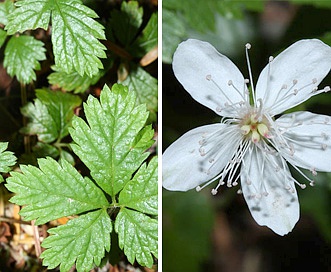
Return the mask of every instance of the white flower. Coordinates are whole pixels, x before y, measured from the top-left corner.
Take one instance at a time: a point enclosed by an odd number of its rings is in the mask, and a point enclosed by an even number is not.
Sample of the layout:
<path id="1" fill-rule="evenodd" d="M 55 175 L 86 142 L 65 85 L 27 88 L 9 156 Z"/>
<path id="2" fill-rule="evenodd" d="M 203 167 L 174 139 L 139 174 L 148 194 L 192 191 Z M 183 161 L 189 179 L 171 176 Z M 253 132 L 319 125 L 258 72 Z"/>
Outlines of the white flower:
<path id="1" fill-rule="evenodd" d="M 258 224 L 267 226 L 280 235 L 284 235 L 291 231 L 299 218 L 299 205 L 295 185 L 305 188 L 305 184 L 301 184 L 293 178 L 289 170 L 288 163 L 312 185 L 314 182 L 312 178 L 319 171 L 331 172 L 331 117 L 324 115 L 320 115 L 304 111 L 287 114 L 276 118 L 282 112 L 295 106 L 320 93 L 329 91 L 330 87 L 318 89 L 318 85 L 329 72 L 331 67 L 331 47 L 316 39 L 298 41 L 274 58 L 270 57 L 269 62 L 260 75 L 254 90 L 248 55 L 250 44 L 245 45 L 250 79 L 245 79 L 236 66 L 225 56 L 217 52 L 215 48 L 208 43 L 193 39 L 189 39 L 178 46 L 173 59 L 173 69 L 177 78 L 193 98 L 219 115 L 224 117 L 220 123 L 198 127 L 186 133 L 171 145 L 163 154 L 163 185 L 167 190 L 186 191 L 195 187 L 198 191 L 217 180 L 217 186 L 212 190 L 212 194 L 216 194 L 220 186 L 225 184 L 229 187 L 236 186 L 240 182 L 242 192 L 253 217 Z M 300 168 L 308 169 L 312 172 L 309 178 Z M 251 92 L 245 85 L 250 82 Z"/>

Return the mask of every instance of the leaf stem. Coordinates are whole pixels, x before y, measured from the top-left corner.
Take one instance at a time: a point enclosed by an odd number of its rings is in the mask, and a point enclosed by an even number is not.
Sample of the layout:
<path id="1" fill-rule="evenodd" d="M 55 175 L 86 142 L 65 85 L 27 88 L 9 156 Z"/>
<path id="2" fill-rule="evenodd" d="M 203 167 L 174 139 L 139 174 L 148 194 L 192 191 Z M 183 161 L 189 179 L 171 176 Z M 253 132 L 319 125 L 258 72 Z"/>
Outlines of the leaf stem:
<path id="1" fill-rule="evenodd" d="M 26 85 L 22 83 L 20 84 L 21 96 L 21 101 L 22 107 L 26 105 L 27 103 L 27 98 Z M 29 135 L 25 135 L 24 138 L 24 145 L 25 153 L 29 154 L 31 150 L 30 136 Z M 25 128 L 28 122 L 27 117 L 26 118 L 23 114 L 23 125 Z"/>

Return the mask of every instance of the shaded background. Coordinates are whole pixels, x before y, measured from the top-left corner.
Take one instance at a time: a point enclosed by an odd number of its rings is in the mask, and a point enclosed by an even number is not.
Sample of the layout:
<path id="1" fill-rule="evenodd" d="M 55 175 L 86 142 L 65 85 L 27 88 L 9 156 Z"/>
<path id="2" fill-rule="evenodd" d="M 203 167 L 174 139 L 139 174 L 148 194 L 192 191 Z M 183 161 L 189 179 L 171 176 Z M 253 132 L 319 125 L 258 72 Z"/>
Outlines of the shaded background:
<path id="1" fill-rule="evenodd" d="M 292 232 L 284 237 L 276 235 L 268 228 L 258 226 L 252 218 L 242 195 L 237 195 L 236 190 L 223 187 L 215 197 L 210 194 L 211 186 L 198 193 L 194 190 L 182 193 L 163 190 L 163 272 L 182 271 L 198 271 L 251 272 L 305 271 L 309 270 L 325 272 L 331 271 L 331 173 L 318 173 L 315 187 L 308 186 L 305 190 L 298 188 L 301 213 L 300 219 Z M 285 1 L 231 1 L 203 0 L 189 1 L 163 0 L 163 145 L 164 149 L 184 133 L 195 127 L 220 121 L 220 117 L 216 116 L 212 111 L 193 100 L 177 81 L 173 74 L 171 66 L 172 56 L 178 44 L 188 38 L 195 38 L 209 42 L 234 62 L 246 77 L 248 77 L 244 45 L 251 42 L 250 59 L 255 84 L 261 70 L 266 66 L 270 54 L 274 56 L 296 41 L 307 38 L 319 38 L 331 46 L 331 1 L 312 1 L 307 0 Z M 331 115 L 331 93 L 316 96 L 290 111 L 304 110 Z M 331 84 L 330 74 L 319 86 L 323 87 Z M 303 183 L 308 183 L 299 176 L 292 170 L 293 176 Z"/>

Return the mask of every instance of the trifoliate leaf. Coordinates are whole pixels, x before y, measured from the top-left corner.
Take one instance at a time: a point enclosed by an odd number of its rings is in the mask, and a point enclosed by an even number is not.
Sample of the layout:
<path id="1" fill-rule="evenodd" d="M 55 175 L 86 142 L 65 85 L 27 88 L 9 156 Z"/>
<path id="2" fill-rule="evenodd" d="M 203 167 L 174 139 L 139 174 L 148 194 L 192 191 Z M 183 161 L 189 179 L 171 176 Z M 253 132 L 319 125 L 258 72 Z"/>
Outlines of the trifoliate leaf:
<path id="1" fill-rule="evenodd" d="M 140 168 L 131 181 L 128 182 L 124 188 L 120 193 L 119 198 L 119 205 L 127 207 L 145 213 L 150 214 L 157 215 L 158 207 L 158 182 L 157 159 L 158 158 L 154 157 L 149 164 L 147 168 L 145 163 Z"/>
<path id="2" fill-rule="evenodd" d="M 137 1 L 131 1 L 129 2 L 123 1 L 121 7 L 121 11 L 115 10 L 111 13 L 110 25 L 112 28 L 115 36 L 120 42 L 124 47 L 130 45 L 136 36 L 140 27 L 142 23 L 143 11 L 142 7 L 139 6 Z"/>
<path id="3" fill-rule="evenodd" d="M 4 2 L 0 3 L 0 24 L 7 25 L 8 21 L 8 15 L 10 15 L 14 10 L 15 9 L 14 4 L 12 0 L 5 0 Z"/>
<path id="4" fill-rule="evenodd" d="M 9 172 L 11 170 L 11 166 L 15 165 L 16 161 L 16 157 L 15 157 L 13 152 L 8 151 L 4 151 L 7 149 L 8 145 L 8 143 L 6 142 L 0 142 L 0 172 L 5 173 Z M 0 174 L 0 182 L 4 181 L 3 180 L 3 178 Z"/>
<path id="5" fill-rule="evenodd" d="M 69 271 L 76 261 L 76 268 L 78 272 L 85 271 L 90 271 L 95 265 L 98 266 L 104 256 L 105 252 L 110 250 L 110 234 L 112 230 L 112 224 L 110 218 L 105 209 L 99 209 L 99 210 L 87 213 L 77 218 L 71 220 L 65 225 L 50 229 L 48 231 L 51 235 L 42 242 L 42 246 L 47 249 L 42 253 L 40 257 L 43 258 L 43 265 L 48 267 L 48 269 L 52 269 L 60 265 L 60 271 Z"/>
<path id="6" fill-rule="evenodd" d="M 20 83 L 27 84 L 36 79 L 36 75 L 34 70 L 40 70 L 40 65 L 39 61 L 46 59 L 45 53 L 45 49 L 43 46 L 43 42 L 36 40 L 35 37 L 22 35 L 23 36 L 15 36 L 11 37 L 5 49 L 4 66 L 7 70 L 7 73 L 12 76 L 16 76 Z"/>
<path id="7" fill-rule="evenodd" d="M 115 223 L 115 230 L 118 234 L 120 248 L 124 250 L 124 252 L 128 259 L 130 263 L 134 263 L 135 258 L 139 264 L 144 266 L 151 267 L 153 263 L 152 253 L 156 258 L 158 254 L 157 243 L 158 225 L 157 220 L 139 212 L 138 212 L 124 208 L 122 208 L 117 216 Z"/>
<path id="8" fill-rule="evenodd" d="M 37 219 L 35 224 L 42 224 L 61 217 L 77 214 L 98 208 L 107 207 L 108 202 L 101 190 L 87 177 L 83 178 L 77 170 L 70 164 L 64 160 L 60 164 L 51 158 L 38 160 L 39 168 L 32 166 L 21 165 L 22 173 L 15 172 L 11 172 L 11 177 L 7 179 L 6 187 L 12 192 L 16 194 L 10 201 L 18 205 L 27 205 L 21 210 L 20 214 L 27 220 Z"/>
<path id="9" fill-rule="evenodd" d="M 95 98 L 90 95 L 84 107 L 87 123 L 80 118 L 74 118 L 72 123 L 73 129 L 70 129 L 70 134 L 75 143 L 71 145 L 73 150 L 90 170 L 93 178 L 103 190 L 114 197 L 124 186 L 131 178 L 134 173 L 149 155 L 145 152 L 152 144 L 153 131 L 150 126 L 144 128 L 148 115 L 145 105 L 135 106 L 136 102 L 136 97 L 135 92 L 129 91 L 126 86 L 114 84 L 111 91 L 106 85 L 102 90 L 100 98 L 100 102 Z"/>
<path id="10" fill-rule="evenodd" d="M 67 73 L 63 71 L 55 66 L 51 67 L 55 72 L 51 73 L 48 77 L 49 83 L 66 91 L 74 91 L 74 93 L 81 93 L 86 91 L 89 87 L 91 85 L 95 84 L 100 78 L 104 73 L 104 72 L 99 71 L 97 74 L 92 77 L 85 75 L 82 76 L 77 73 L 79 72 L 74 71 L 70 73 Z"/>
<path id="11" fill-rule="evenodd" d="M 98 69 L 102 69 L 103 66 L 99 58 L 106 58 L 105 48 L 97 39 L 105 39 L 103 26 L 93 19 L 98 17 L 95 12 L 77 0 L 21 0 L 16 3 L 17 9 L 10 14 L 8 23 L 6 27 L 8 34 L 12 34 L 30 29 L 42 28 L 46 30 L 48 27 L 50 18 L 52 18 L 52 40 L 54 57 L 56 66 L 60 67 L 65 72 L 70 73 L 75 70 L 82 76 L 86 74 L 91 77 L 98 73 Z"/>
<path id="12" fill-rule="evenodd" d="M 156 118 L 156 114 L 158 105 L 158 87 L 157 80 L 144 70 L 140 67 L 134 67 L 130 72 L 127 78 L 121 83 L 129 87 L 129 90 L 135 91 L 137 95 L 137 104 L 141 104 L 143 103 L 147 105 L 147 109 L 150 111 L 151 115 L 150 119 L 155 122 Z"/>
<path id="13" fill-rule="evenodd" d="M 7 35 L 6 31 L 2 29 L 0 29 L 0 48 L 1 48 L 6 39 Z"/>
<path id="14" fill-rule="evenodd" d="M 133 45 L 129 49 L 129 51 L 133 53 L 131 54 L 137 57 L 141 57 L 143 56 L 155 47 L 157 46 L 158 42 L 158 17 L 157 13 L 153 13 L 144 29 L 143 30 L 140 36 L 134 41 Z"/>
<path id="15" fill-rule="evenodd" d="M 46 143 L 50 143 L 57 139 L 61 139 L 68 135 L 68 128 L 71 124 L 71 120 L 74 115 L 74 109 L 81 104 L 81 99 L 77 96 L 57 91 L 52 91 L 45 89 L 37 89 L 36 94 L 37 98 L 34 103 L 29 103 L 21 109 L 23 115 L 29 118 L 30 122 L 21 131 L 24 133 L 32 135 L 37 135 L 39 140 Z"/>

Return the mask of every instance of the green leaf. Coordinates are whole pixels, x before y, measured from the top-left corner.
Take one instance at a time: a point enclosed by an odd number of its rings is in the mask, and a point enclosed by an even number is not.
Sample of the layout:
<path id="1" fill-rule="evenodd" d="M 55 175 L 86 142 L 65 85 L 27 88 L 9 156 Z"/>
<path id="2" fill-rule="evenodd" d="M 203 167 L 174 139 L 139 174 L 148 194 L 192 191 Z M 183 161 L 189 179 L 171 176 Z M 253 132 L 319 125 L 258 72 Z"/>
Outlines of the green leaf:
<path id="1" fill-rule="evenodd" d="M 31 121 L 20 131 L 32 135 L 38 135 L 38 140 L 49 144 L 55 140 L 59 140 L 68 135 L 68 129 L 71 125 L 71 120 L 74 115 L 74 109 L 81 104 L 81 99 L 77 96 L 57 91 L 52 91 L 45 89 L 37 89 L 36 94 L 37 98 L 34 103 L 29 103 L 21 109 L 23 115 L 27 116 Z"/>
<path id="2" fill-rule="evenodd" d="M 151 120 L 154 121 L 156 120 L 156 114 L 158 106 L 158 85 L 157 80 L 144 70 L 140 67 L 134 67 L 130 72 L 127 78 L 121 83 L 129 87 L 129 89 L 135 91 L 137 95 L 137 99 L 136 104 L 146 104 L 147 108 L 151 114 Z"/>
<path id="3" fill-rule="evenodd" d="M 23 32 L 27 30 L 32 29 L 42 28 L 47 30 L 51 14 L 51 5 L 52 7 L 51 1 L 45 0 L 20 0 L 15 3 L 16 8 L 13 12 L 9 14 L 8 19 L 8 23 L 5 28 L 10 36 L 18 32 Z"/>
<path id="4" fill-rule="evenodd" d="M 7 37 L 7 34 L 5 30 L 1 29 L 0 30 L 0 48 L 1 48 Z"/>
<path id="5" fill-rule="evenodd" d="M 86 91 L 89 87 L 97 82 L 103 76 L 104 72 L 99 71 L 97 74 L 92 77 L 85 75 L 82 76 L 77 73 L 79 72 L 74 71 L 70 73 L 65 73 L 67 72 L 63 71 L 55 66 L 51 67 L 55 72 L 51 73 L 48 77 L 49 83 L 66 91 L 74 91 L 74 93 L 82 93 Z"/>
<path id="6" fill-rule="evenodd" d="M 33 152 L 37 158 L 45 157 L 49 157 L 47 156 L 54 158 L 58 157 L 60 154 L 58 149 L 53 145 L 41 142 L 37 142 L 37 143 L 32 149 Z"/>
<path id="7" fill-rule="evenodd" d="M 43 265 L 48 267 L 48 269 L 52 269 L 60 265 L 60 271 L 69 271 L 76 261 L 76 268 L 78 272 L 85 271 L 90 271 L 95 265 L 98 266 L 106 251 L 110 251 L 110 234 L 112 230 L 112 224 L 106 209 L 99 209 L 99 210 L 87 213 L 77 218 L 71 220 L 65 225 L 50 229 L 48 231 L 51 235 L 42 242 L 42 246 L 47 249 L 42 253 L 40 257 L 43 258 Z"/>
<path id="8" fill-rule="evenodd" d="M 157 159 L 158 158 L 154 157 L 149 164 L 147 168 L 145 163 L 140 168 L 131 181 L 128 182 L 121 192 L 119 196 L 119 205 L 127 207 L 145 213 L 150 214 L 157 215 L 158 207 L 158 182 Z"/>
<path id="9" fill-rule="evenodd" d="M 291 0 L 289 1 L 295 4 L 308 5 L 312 5 L 321 8 L 331 8 L 331 3 L 330 1 L 320 0 Z"/>
<path id="10" fill-rule="evenodd" d="M 157 46 L 158 42 L 158 15 L 157 13 L 153 13 L 148 22 L 146 26 L 143 30 L 140 36 L 137 38 L 129 49 L 129 51 L 133 53 L 131 54 L 137 57 L 141 57 Z"/>
<path id="11" fill-rule="evenodd" d="M 55 63 L 62 70 L 68 73 L 75 71 L 82 76 L 86 74 L 91 77 L 98 73 L 98 69 L 102 69 L 103 66 L 99 58 L 106 58 L 105 48 L 97 39 L 105 39 L 103 26 L 93 19 L 98 17 L 95 12 L 77 0 L 21 0 L 15 4 L 19 7 L 9 15 L 9 22 L 6 27 L 8 34 L 13 34 L 16 32 L 22 32 L 26 30 L 40 28 L 47 29 L 49 24 L 50 16 L 52 19 L 52 40 Z"/>
<path id="12" fill-rule="evenodd" d="M 110 25 L 112 28 L 115 36 L 120 42 L 125 48 L 132 43 L 135 38 L 142 23 L 143 13 L 143 9 L 139 6 L 137 1 L 131 1 L 129 2 L 123 1 L 121 7 L 121 11 L 115 10 L 111 13 Z"/>
<path id="13" fill-rule="evenodd" d="M 162 61 L 166 63 L 171 63 L 173 54 L 175 51 L 179 43 L 187 37 L 186 28 L 185 22 L 183 16 L 178 15 L 177 12 L 164 8 L 163 7 L 162 16 Z"/>
<path id="14" fill-rule="evenodd" d="M 8 15 L 10 15 L 14 10 L 15 9 L 13 1 L 9 0 L 5 0 L 4 2 L 0 3 L 0 24 L 7 25 L 8 23 Z"/>
<path id="15" fill-rule="evenodd" d="M 115 223 L 115 230 L 118 234 L 120 248 L 125 250 L 124 252 L 128 259 L 130 263 L 134 263 L 135 258 L 140 265 L 148 267 L 152 267 L 153 262 L 152 253 L 156 258 L 158 254 L 157 241 L 158 227 L 157 220 L 139 212 L 138 212 L 124 208 L 122 208 L 117 216 Z"/>
<path id="16" fill-rule="evenodd" d="M 212 242 L 210 236 L 213 230 L 215 217 L 215 208 L 208 194 L 197 194 L 195 190 L 187 192 L 171 192 L 164 190 L 162 195 L 163 205 L 163 244 L 163 269 L 170 272 L 179 271 L 183 271 L 198 272 L 203 271 L 202 265 L 209 262 L 212 257 Z"/>
<path id="17" fill-rule="evenodd" d="M 16 76 L 19 81 L 24 84 L 27 84 L 37 79 L 34 70 L 40 70 L 40 65 L 39 61 L 46 59 L 45 50 L 43 42 L 37 40 L 31 36 L 21 35 L 23 36 L 15 36 L 11 37 L 5 49 L 4 66 L 7 70 L 7 73 L 12 76 Z"/>
<path id="18" fill-rule="evenodd" d="M 15 157 L 13 152 L 8 151 L 4 151 L 7 149 L 8 145 L 8 143 L 6 142 L 0 142 L 0 172 L 5 173 L 9 172 L 11 170 L 11 166 L 15 165 L 16 161 L 16 157 Z M 0 174 L 0 182 L 4 181 L 3 180 L 3 178 Z"/>
<path id="19" fill-rule="evenodd" d="M 86 115 L 87 123 L 80 118 L 75 117 L 72 123 L 73 129 L 70 129 L 70 134 L 75 143 L 71 145 L 73 150 L 90 170 L 93 178 L 101 188 L 113 197 L 118 193 L 131 178 L 133 173 L 137 170 L 149 154 L 145 152 L 152 144 L 153 131 L 150 126 L 144 128 L 148 115 L 145 105 L 135 106 L 136 102 L 136 96 L 134 91 L 128 91 L 127 87 L 122 85 L 114 84 L 111 91 L 106 85 L 101 91 L 100 102 L 95 98 L 90 95 L 85 105 L 84 103 L 84 110 Z"/>
<path id="20" fill-rule="evenodd" d="M 77 214 L 91 210 L 108 206 L 108 202 L 101 190 L 87 177 L 83 178 L 77 170 L 70 164 L 64 160 L 60 164 L 51 158 L 38 160 L 39 168 L 32 166 L 21 165 L 22 173 L 15 172 L 11 172 L 11 177 L 7 179 L 6 187 L 12 192 L 16 194 L 10 201 L 18 205 L 27 205 L 21 210 L 20 214 L 27 220 L 37 219 L 35 224 L 42 224 L 61 217 Z"/>

